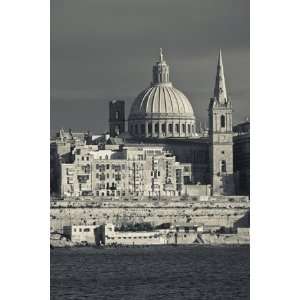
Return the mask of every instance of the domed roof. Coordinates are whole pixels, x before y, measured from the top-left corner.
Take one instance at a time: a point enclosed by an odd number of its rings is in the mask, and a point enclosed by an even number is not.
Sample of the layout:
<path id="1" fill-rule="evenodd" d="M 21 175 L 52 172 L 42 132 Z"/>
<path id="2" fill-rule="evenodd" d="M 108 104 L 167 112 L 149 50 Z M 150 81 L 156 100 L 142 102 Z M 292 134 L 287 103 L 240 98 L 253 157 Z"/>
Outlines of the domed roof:
<path id="1" fill-rule="evenodd" d="M 129 120 L 139 120 L 145 118 L 152 117 L 154 114 L 156 118 L 172 118 L 185 119 L 183 118 L 191 119 L 195 119 L 193 109 L 187 97 L 181 92 L 175 88 L 169 80 L 169 67 L 165 61 L 161 49 L 159 61 L 153 66 L 153 80 L 150 86 L 141 92 L 134 101 L 132 105 L 129 117 Z"/>
<path id="2" fill-rule="evenodd" d="M 193 117 L 194 113 L 193 109 L 189 101 L 185 95 L 177 89 L 173 87 L 171 83 L 166 83 L 164 84 L 152 85 L 141 92 L 137 97 L 132 105 L 130 114 L 133 118 L 133 115 L 155 114 L 182 115 Z"/>

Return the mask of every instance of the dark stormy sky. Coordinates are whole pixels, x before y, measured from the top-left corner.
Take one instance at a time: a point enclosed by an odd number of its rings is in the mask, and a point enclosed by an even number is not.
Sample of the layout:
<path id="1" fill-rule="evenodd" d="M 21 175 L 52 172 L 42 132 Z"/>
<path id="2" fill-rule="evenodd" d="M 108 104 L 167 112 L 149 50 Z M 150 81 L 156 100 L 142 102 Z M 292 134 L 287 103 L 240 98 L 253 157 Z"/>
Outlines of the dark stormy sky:
<path id="1" fill-rule="evenodd" d="M 249 37 L 249 0 L 244 0 L 116 0 L 51 0 L 51 133 L 61 127 L 68 128 L 80 131 L 104 132 L 108 127 L 108 101 L 114 99 L 125 99 L 127 114 L 133 100 L 139 92 L 148 86 L 151 80 L 152 66 L 158 58 L 160 46 L 164 49 L 165 58 L 170 67 L 170 78 L 174 86 L 186 94 L 193 106 L 197 119 L 203 121 L 207 120 L 207 107 L 213 90 L 218 51 L 222 48 L 223 59 L 228 93 L 232 100 L 234 109 L 234 123 L 244 120 L 249 114 L 249 76 Z"/>

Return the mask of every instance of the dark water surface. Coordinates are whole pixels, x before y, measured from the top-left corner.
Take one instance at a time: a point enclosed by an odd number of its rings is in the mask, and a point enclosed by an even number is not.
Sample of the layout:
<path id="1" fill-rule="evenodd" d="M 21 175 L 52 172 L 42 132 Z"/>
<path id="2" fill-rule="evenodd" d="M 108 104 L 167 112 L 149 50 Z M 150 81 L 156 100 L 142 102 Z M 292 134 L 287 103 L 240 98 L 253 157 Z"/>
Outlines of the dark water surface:
<path id="1" fill-rule="evenodd" d="M 144 248 L 129 248 L 107 249 L 85 248 L 57 249 L 51 250 L 51 299 L 93 299 L 140 300 L 149 299 L 153 300 L 166 299 L 195 299 L 199 300 L 206 299 L 249 299 L 249 247 L 200 247 L 194 246 L 174 247 L 170 246 L 166 247 L 153 246 Z"/>

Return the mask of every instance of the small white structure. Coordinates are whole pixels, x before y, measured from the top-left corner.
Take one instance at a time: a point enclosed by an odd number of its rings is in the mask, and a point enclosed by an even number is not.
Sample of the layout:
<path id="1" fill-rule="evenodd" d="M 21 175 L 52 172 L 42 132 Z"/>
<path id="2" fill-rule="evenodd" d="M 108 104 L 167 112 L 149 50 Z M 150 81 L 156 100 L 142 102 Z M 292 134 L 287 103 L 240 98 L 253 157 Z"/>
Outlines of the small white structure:
<path id="1" fill-rule="evenodd" d="M 102 226 L 102 242 L 106 245 L 116 244 L 123 245 L 153 245 L 166 244 L 167 242 L 164 234 L 158 231 L 153 231 L 149 232 L 145 231 L 137 232 L 131 232 L 133 231 L 127 232 L 115 231 L 115 226 L 112 224 L 106 224 Z"/>
<path id="2" fill-rule="evenodd" d="M 73 242 L 78 243 L 86 242 L 90 244 L 97 244 L 97 240 L 98 242 L 100 238 L 99 231 L 96 229 L 99 228 L 99 225 L 73 225 L 69 226 L 64 226 L 63 229 L 63 234 Z"/>
<path id="3" fill-rule="evenodd" d="M 152 231 L 142 231 L 138 232 L 126 231 L 115 231 L 115 226 L 112 224 L 106 224 L 101 226 L 101 236 L 102 242 L 106 245 L 116 244 L 121 245 L 155 245 L 178 244 L 189 244 L 193 243 L 197 239 L 198 233 L 203 231 L 203 226 L 188 224 L 171 226 L 167 229 L 160 229 Z"/>

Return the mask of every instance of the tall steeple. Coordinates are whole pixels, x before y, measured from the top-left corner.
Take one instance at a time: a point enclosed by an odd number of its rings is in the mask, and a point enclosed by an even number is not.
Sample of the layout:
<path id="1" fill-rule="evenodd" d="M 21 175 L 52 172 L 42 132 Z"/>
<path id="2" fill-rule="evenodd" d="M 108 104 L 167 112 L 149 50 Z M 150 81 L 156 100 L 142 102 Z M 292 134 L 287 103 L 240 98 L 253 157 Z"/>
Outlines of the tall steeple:
<path id="1" fill-rule="evenodd" d="M 164 59 L 162 48 L 160 48 L 160 53 L 159 60 L 153 67 L 153 76 L 152 85 L 156 85 L 165 84 L 171 85 L 170 81 L 169 80 L 169 67 Z"/>
<path id="2" fill-rule="evenodd" d="M 232 120 L 232 105 L 230 99 L 227 98 L 227 95 L 221 49 L 218 58 L 217 71 L 214 92 L 214 97 L 210 99 L 209 110 L 209 128 L 210 150 L 210 169 L 212 189 L 212 193 L 215 195 L 235 195 L 235 183 L 233 165 L 233 143 Z"/>
<path id="3" fill-rule="evenodd" d="M 227 103 L 228 99 L 227 98 L 227 93 L 225 81 L 224 70 L 222 59 L 222 55 L 221 50 L 220 48 L 218 59 L 217 71 L 215 83 L 214 92 L 214 96 L 218 101 L 220 104 L 224 104 Z"/>

